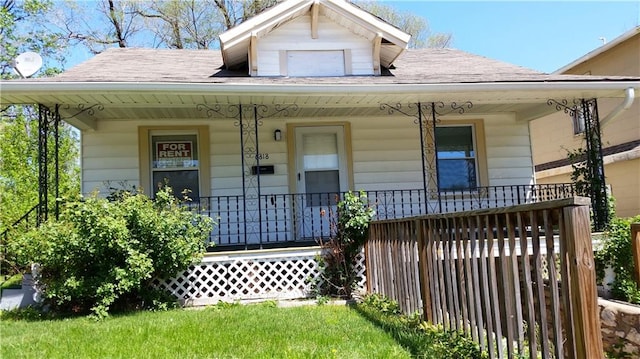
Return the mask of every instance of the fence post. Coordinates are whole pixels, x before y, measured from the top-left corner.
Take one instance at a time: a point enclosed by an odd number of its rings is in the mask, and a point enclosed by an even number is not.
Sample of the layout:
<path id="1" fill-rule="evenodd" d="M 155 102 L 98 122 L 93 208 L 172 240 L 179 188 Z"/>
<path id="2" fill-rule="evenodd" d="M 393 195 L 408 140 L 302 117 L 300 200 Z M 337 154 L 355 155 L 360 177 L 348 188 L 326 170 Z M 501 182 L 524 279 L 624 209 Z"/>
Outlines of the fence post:
<path id="1" fill-rule="evenodd" d="M 637 284 L 640 286 L 640 223 L 633 223 L 630 225 L 631 229 L 631 233 L 632 251 L 634 263 L 634 276 Z"/>
<path id="2" fill-rule="evenodd" d="M 569 277 L 570 301 L 574 319 L 573 323 L 575 339 L 576 354 L 575 358 L 603 358 L 604 354 L 597 298 L 595 268 L 590 227 L 590 221 L 589 206 L 571 206 L 563 208 L 563 216 L 566 222 L 564 226 L 568 265 L 570 272 Z"/>
<path id="3" fill-rule="evenodd" d="M 418 268 L 420 295 L 422 300 L 423 312 L 423 318 L 427 321 L 434 323 L 431 302 L 431 297 L 429 285 L 429 274 L 427 266 L 426 240 L 424 233 L 425 230 L 423 220 L 419 219 L 414 219 L 414 227 L 417 237 L 418 259 Z"/>

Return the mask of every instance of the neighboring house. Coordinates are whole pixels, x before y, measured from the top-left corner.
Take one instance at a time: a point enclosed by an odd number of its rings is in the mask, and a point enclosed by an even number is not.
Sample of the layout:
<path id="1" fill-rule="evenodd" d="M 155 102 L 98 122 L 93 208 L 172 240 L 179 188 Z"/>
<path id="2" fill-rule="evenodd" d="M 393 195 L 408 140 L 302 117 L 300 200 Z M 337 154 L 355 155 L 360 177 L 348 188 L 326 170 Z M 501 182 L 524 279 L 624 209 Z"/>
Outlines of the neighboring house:
<path id="1" fill-rule="evenodd" d="M 60 116 L 81 131 L 82 191 L 87 193 L 123 184 L 140 188 L 150 195 L 164 181 L 179 191 L 189 189 L 193 206 L 217 219 L 218 225 L 212 237 L 218 248 L 302 245 L 331 233 L 330 216 L 338 193 L 350 190 L 367 190 L 380 218 L 385 218 L 503 206 L 573 195 L 567 186 L 535 186 L 528 122 L 557 110 L 546 101 L 580 99 L 585 96 L 621 100 L 630 86 L 640 93 L 640 80 L 633 77 L 550 75 L 451 49 L 406 50 L 410 35 L 347 2 L 339 0 L 301 0 L 283 2 L 219 36 L 222 50 L 111 49 L 53 78 L 2 82 L 2 104 L 39 103 L 51 109 L 42 116 Z"/>
<path id="2" fill-rule="evenodd" d="M 606 184 L 610 186 L 611 193 L 615 199 L 617 216 L 629 217 L 640 214 L 640 101 L 635 100 L 627 109 L 622 99 L 599 98 L 597 105 L 601 124 L 602 148 Z M 531 122 L 531 132 L 537 183 L 569 182 L 572 169 L 567 158 L 568 151 L 584 147 L 584 122 L 580 116 L 571 117 L 561 112 Z M 602 76 L 640 76 L 640 26 L 638 26 L 556 71 L 555 74 L 589 75 Z M 608 116 L 617 107 L 623 111 L 615 119 Z"/>

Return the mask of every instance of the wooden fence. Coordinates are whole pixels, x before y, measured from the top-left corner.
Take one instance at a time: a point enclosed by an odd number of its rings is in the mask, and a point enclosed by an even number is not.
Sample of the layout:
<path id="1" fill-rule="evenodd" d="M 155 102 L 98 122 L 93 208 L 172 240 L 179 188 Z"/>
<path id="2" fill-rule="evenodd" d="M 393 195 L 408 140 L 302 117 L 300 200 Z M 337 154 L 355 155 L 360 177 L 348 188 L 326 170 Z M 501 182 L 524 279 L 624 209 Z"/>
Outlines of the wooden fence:
<path id="1" fill-rule="evenodd" d="M 567 199 L 496 209 L 426 216 L 407 219 L 372 222 L 365 250 L 368 291 L 387 295 L 397 301 L 405 312 L 421 311 L 427 321 L 466 333 L 494 358 L 517 357 L 540 358 L 603 358 L 603 350 L 598 312 L 595 273 L 590 231 L 589 198 L 576 197 Z"/>

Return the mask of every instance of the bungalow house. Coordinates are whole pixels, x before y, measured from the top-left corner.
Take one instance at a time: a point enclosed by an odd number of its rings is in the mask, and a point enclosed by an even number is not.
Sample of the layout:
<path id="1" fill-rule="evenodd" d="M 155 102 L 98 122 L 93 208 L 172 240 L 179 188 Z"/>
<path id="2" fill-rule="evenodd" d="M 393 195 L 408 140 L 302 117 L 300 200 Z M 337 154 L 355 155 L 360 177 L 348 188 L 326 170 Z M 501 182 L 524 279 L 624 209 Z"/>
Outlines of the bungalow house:
<path id="1" fill-rule="evenodd" d="M 66 121 L 81 131 L 82 192 L 107 191 L 118 184 L 139 187 L 151 196 L 159 184 L 168 182 L 176 191 L 188 190 L 194 207 L 215 218 L 218 224 L 210 238 L 218 250 L 302 246 L 331 233 L 329 214 L 338 194 L 351 190 L 365 190 L 380 219 L 493 207 L 571 196 L 571 186 L 563 184 L 536 185 L 528 122 L 557 111 L 557 105 L 584 98 L 624 99 L 629 88 L 640 91 L 640 79 L 628 77 L 546 74 L 452 49 L 407 49 L 410 35 L 344 0 L 289 0 L 273 7 L 220 35 L 221 50 L 111 49 L 53 78 L 2 81 L 1 104 L 41 104 L 41 117 Z M 188 296 L 195 292 L 184 280 L 168 285 Z M 213 275 L 202 265 L 187 283 Z M 238 268 L 235 273 L 255 270 L 255 260 Z M 313 257 L 300 265 L 309 271 Z"/>
<path id="2" fill-rule="evenodd" d="M 601 98 L 598 102 L 598 110 L 607 117 L 601 119 L 602 152 L 605 178 L 615 202 L 617 216 L 628 217 L 640 214 L 640 102 Z M 568 121 L 557 114 L 553 114 L 531 122 L 531 131 L 533 154 L 537 183 L 552 183 L 569 181 L 572 169 L 567 158 L 567 150 L 574 150 L 584 147 L 585 121 L 579 116 L 575 116 Z M 630 30 L 556 71 L 555 74 L 640 76 L 640 25 Z"/>

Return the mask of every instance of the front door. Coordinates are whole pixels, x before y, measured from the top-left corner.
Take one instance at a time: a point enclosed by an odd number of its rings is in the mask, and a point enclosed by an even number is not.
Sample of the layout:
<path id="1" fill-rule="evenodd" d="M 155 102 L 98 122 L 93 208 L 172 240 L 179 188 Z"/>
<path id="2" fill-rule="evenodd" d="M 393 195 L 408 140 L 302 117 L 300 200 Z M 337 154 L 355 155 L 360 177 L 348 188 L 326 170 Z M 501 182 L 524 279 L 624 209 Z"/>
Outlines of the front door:
<path id="1" fill-rule="evenodd" d="M 309 239 L 328 238 L 332 232 L 331 217 L 335 215 L 337 201 L 341 193 L 348 190 L 348 180 L 344 126 L 330 126 L 295 127 L 296 173 L 296 202 L 294 215 L 295 221 L 295 236 L 299 239 Z"/>

